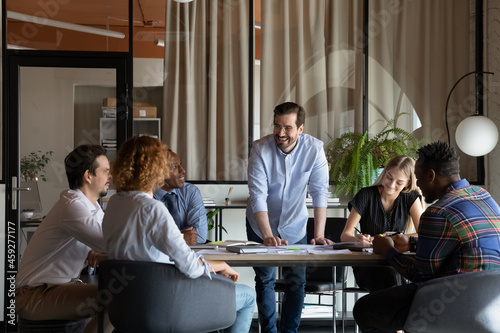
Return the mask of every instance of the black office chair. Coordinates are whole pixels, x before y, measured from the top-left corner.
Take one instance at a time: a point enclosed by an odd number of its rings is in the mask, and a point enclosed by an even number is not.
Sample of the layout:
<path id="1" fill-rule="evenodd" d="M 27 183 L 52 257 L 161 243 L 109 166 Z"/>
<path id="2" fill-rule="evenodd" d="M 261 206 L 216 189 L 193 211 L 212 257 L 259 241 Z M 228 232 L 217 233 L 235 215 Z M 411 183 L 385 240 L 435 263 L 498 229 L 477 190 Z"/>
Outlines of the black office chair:
<path id="1" fill-rule="evenodd" d="M 405 332 L 414 333 L 424 332 L 429 333 L 476 332 L 500 332 L 500 319 L 498 312 L 500 305 L 500 289 L 498 285 L 500 278 L 500 268 L 482 271 L 454 275 L 430 280 L 420 285 L 416 293 L 404 327 Z"/>
<path id="2" fill-rule="evenodd" d="M 234 323 L 236 316 L 236 302 L 234 281 L 219 275 L 212 275 L 212 281 L 205 275 L 195 279 L 188 278 L 173 265 L 160 263 L 122 260 L 105 260 L 100 263 L 99 270 L 99 287 L 98 300 L 107 309 L 110 321 L 114 328 L 116 333 L 201 332 L 209 332 L 227 328 Z M 103 315 L 101 310 L 99 317 L 99 332 L 103 329 Z"/>
<path id="3" fill-rule="evenodd" d="M 347 292 L 357 293 L 362 291 L 357 288 L 347 288 L 347 267 L 341 266 L 336 266 L 336 284 L 333 283 L 333 272 L 332 267 L 306 267 L 306 281 L 305 290 L 306 294 L 314 294 L 318 296 L 318 303 L 315 305 L 321 305 L 321 297 L 326 296 L 332 297 L 338 292 L 342 292 L 342 326 L 344 332 L 347 307 Z M 328 217 L 325 228 L 325 237 L 335 242 L 340 242 L 340 236 L 346 224 L 347 218 Z M 309 218 L 307 226 L 307 232 L 308 244 L 314 233 L 314 218 Z M 274 291 L 282 293 L 285 289 L 285 281 L 277 278 Z M 333 314 L 336 315 L 337 309 L 335 299 L 333 300 Z"/>
<path id="4" fill-rule="evenodd" d="M 65 333 L 69 332 L 76 333 L 82 333 L 90 320 L 90 318 L 77 320 L 41 320 L 39 321 L 27 320 L 23 318 L 18 318 L 18 333 Z"/>

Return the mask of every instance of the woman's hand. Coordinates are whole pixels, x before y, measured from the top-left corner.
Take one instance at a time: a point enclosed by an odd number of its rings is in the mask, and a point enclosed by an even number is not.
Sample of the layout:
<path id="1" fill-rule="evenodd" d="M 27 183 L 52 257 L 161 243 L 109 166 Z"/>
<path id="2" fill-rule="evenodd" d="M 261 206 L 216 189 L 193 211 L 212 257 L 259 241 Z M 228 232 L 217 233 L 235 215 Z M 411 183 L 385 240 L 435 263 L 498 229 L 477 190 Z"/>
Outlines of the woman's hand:
<path id="1" fill-rule="evenodd" d="M 239 273 L 234 270 L 233 268 L 226 264 L 224 268 L 221 270 L 217 271 L 217 273 L 229 278 L 235 282 L 239 279 Z"/>
<path id="2" fill-rule="evenodd" d="M 372 237 L 368 234 L 358 234 L 355 236 L 356 240 L 356 241 L 370 243 L 370 245 L 372 241 Z"/>

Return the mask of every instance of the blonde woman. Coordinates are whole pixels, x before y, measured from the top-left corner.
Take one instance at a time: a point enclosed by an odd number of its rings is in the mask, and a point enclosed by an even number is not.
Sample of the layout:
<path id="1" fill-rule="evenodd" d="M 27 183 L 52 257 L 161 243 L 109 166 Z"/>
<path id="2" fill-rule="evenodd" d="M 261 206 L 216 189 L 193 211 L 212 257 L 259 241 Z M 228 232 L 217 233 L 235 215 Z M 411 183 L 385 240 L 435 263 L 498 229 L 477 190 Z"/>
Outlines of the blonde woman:
<path id="1" fill-rule="evenodd" d="M 341 237 L 342 242 L 371 242 L 375 235 L 396 232 L 404 233 L 413 230 L 418 231 L 418 227 L 420 216 L 423 212 L 423 203 L 420 191 L 416 185 L 416 178 L 414 173 L 415 161 L 407 156 L 396 156 L 391 159 L 373 185 L 361 189 L 349 204 L 350 213 Z M 354 267 L 354 272 L 358 286 L 370 291 L 382 289 L 396 285 L 399 278 L 391 267 L 369 268 Z M 358 225 L 361 232 L 356 234 L 355 230 Z"/>

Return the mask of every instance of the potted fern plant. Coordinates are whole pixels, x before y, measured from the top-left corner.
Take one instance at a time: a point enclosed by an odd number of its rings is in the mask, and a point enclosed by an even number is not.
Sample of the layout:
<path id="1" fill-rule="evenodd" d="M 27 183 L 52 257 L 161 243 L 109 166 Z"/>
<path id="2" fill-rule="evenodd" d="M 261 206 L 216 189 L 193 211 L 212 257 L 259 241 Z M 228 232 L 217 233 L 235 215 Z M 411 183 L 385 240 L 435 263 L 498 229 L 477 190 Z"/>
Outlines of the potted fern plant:
<path id="1" fill-rule="evenodd" d="M 379 169 L 384 167 L 391 158 L 398 155 L 405 155 L 416 158 L 416 152 L 420 145 L 425 140 L 418 140 L 409 132 L 403 129 L 397 127 L 393 127 L 397 119 L 402 115 L 408 113 L 401 113 L 389 121 L 382 130 L 371 139 L 369 139 L 367 133 L 363 133 L 349 132 L 342 135 L 338 138 L 331 138 L 325 147 L 325 151 L 330 169 L 330 179 L 333 183 L 335 187 L 334 192 L 334 196 L 344 195 L 347 198 L 351 198 L 363 187 L 370 186 L 379 173 Z"/>

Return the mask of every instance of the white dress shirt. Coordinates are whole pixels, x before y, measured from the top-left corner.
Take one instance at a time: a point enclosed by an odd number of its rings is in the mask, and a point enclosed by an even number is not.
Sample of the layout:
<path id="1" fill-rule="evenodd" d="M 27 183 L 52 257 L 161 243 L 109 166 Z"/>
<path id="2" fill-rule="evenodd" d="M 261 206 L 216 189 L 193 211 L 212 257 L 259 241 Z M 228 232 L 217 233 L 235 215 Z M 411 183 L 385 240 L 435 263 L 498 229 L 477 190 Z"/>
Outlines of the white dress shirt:
<path id="1" fill-rule="evenodd" d="M 183 236 L 164 204 L 152 198 L 149 194 L 139 191 L 124 191 L 113 195 L 109 200 L 103 222 L 103 231 L 108 256 L 113 259 L 119 259 L 158 262 L 173 264 L 188 277 L 197 278 L 205 272 L 204 267 L 199 263 L 197 254 L 190 249 L 184 240 Z"/>
<path id="2" fill-rule="evenodd" d="M 72 278 L 78 278 L 85 264 L 88 253 L 91 249 L 103 253 L 105 249 L 101 226 L 103 216 L 103 212 L 98 203 L 93 203 L 79 190 L 66 190 L 61 193 L 59 200 L 43 220 L 31 239 L 22 257 L 16 280 L 16 288 L 27 285 L 34 286 L 45 283 L 56 284 L 68 283 Z"/>

